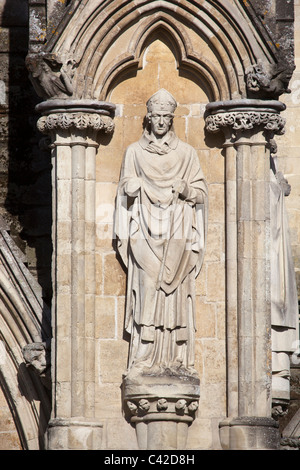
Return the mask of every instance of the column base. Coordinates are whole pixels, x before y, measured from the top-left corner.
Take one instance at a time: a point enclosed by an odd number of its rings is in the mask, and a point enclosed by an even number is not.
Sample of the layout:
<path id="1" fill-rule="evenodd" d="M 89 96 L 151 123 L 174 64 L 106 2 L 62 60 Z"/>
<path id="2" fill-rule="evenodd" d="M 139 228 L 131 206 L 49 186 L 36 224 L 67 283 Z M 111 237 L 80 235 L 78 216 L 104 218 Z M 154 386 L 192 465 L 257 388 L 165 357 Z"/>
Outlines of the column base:
<path id="1" fill-rule="evenodd" d="M 278 424 L 273 418 L 263 417 L 238 417 L 236 418 L 228 418 L 224 420 L 219 424 L 219 428 L 221 445 L 224 450 L 279 450 L 280 446 L 280 436 Z"/>
<path id="2" fill-rule="evenodd" d="M 198 408 L 198 402 L 200 395 L 200 382 L 198 378 L 194 376 L 166 375 L 163 374 L 158 376 L 153 375 L 141 375 L 134 378 L 136 379 L 125 378 L 123 384 L 124 402 L 125 408 L 131 412 L 130 422 L 135 426 L 138 443 L 140 450 L 185 450 L 188 433 L 188 428 L 195 418 L 195 413 Z"/>
<path id="3" fill-rule="evenodd" d="M 103 424 L 96 421 L 79 418 L 57 418 L 50 420 L 48 425 L 47 436 L 47 450 L 101 450 L 102 438 Z"/>

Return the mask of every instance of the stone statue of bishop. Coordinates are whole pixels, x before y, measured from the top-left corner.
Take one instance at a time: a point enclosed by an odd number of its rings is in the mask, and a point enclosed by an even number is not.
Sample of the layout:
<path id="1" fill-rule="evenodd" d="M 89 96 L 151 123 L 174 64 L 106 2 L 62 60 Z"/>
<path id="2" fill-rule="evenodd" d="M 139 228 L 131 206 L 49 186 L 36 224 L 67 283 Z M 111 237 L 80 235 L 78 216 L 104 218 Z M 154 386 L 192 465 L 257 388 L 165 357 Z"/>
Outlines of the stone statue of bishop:
<path id="1" fill-rule="evenodd" d="M 144 132 L 140 140 L 130 145 L 124 155 L 116 201 L 115 230 L 118 251 L 128 271 L 125 322 L 125 328 L 131 337 L 127 375 L 132 376 L 139 374 L 164 374 L 166 370 L 174 374 L 194 374 L 195 296 L 195 280 L 202 266 L 206 240 L 207 212 L 207 187 L 195 149 L 177 137 L 173 129 L 173 119 L 177 104 L 174 98 L 168 91 L 161 89 L 148 100 L 146 122 Z"/>

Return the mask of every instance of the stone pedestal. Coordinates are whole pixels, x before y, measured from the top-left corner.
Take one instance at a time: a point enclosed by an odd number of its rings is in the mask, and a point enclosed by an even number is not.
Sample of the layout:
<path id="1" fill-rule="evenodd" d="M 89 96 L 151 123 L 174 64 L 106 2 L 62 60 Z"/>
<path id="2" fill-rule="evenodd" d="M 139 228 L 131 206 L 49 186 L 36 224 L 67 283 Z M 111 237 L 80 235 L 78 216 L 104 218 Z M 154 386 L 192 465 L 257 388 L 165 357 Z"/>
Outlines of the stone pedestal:
<path id="1" fill-rule="evenodd" d="M 124 378 L 123 385 L 124 403 L 131 415 L 130 419 L 131 423 L 135 425 L 139 448 L 151 450 L 168 450 L 185 449 L 189 426 L 194 420 L 200 394 L 200 382 L 197 377 L 184 375 L 171 375 L 165 374 L 160 376 L 148 375 L 142 375 L 135 378 Z"/>
<path id="2" fill-rule="evenodd" d="M 275 421 L 271 417 L 272 393 L 271 300 L 270 241 L 270 142 L 274 134 L 283 132 L 284 120 L 279 114 L 286 107 L 277 101 L 246 100 L 211 103 L 207 106 L 206 127 L 209 132 L 223 131 L 225 137 L 226 199 L 226 260 L 227 282 L 226 289 L 227 311 L 227 355 L 228 373 L 227 380 L 228 400 L 227 419 L 220 424 L 220 436 L 223 449 L 278 449 L 279 436 Z"/>
<path id="3" fill-rule="evenodd" d="M 42 115 L 38 122 L 38 128 L 45 134 L 50 134 L 53 160 L 52 184 L 53 226 L 52 230 L 53 250 L 52 269 L 53 289 L 52 312 L 51 312 L 53 335 L 51 347 L 52 411 L 52 419 L 49 424 L 48 435 L 48 449 L 99 449 L 101 445 L 102 425 L 95 417 L 95 384 L 97 380 L 95 362 L 95 304 L 96 282 L 95 253 L 95 215 L 96 153 L 102 137 L 113 131 L 112 115 L 114 108 L 112 104 L 95 101 L 81 101 L 52 99 L 40 104 L 36 108 Z"/>

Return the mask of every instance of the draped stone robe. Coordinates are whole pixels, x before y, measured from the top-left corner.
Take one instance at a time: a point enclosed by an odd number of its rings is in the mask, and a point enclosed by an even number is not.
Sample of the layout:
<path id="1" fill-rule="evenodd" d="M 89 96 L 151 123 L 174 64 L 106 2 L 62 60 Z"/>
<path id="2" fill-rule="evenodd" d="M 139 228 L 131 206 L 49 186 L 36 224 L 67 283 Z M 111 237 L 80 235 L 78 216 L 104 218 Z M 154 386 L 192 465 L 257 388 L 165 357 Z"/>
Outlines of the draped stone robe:
<path id="1" fill-rule="evenodd" d="M 199 273 L 203 259 L 206 235 L 207 201 L 207 188 L 196 151 L 189 145 L 179 140 L 171 131 L 166 141 L 161 147 L 150 141 L 150 135 L 145 131 L 140 141 L 129 146 L 124 157 L 116 201 L 115 232 L 118 242 L 118 249 L 124 263 L 128 267 L 125 328 L 131 335 L 128 369 L 147 368 L 162 370 L 166 368 L 192 370 L 194 362 L 195 301 L 195 278 Z M 172 191 L 172 186 L 177 179 L 186 180 L 190 193 L 185 200 Z M 129 198 L 126 194 L 126 184 L 137 181 L 140 188 L 135 198 Z"/>
<path id="2" fill-rule="evenodd" d="M 290 387 L 289 383 L 290 373 L 290 356 L 296 347 L 296 342 L 299 337 L 298 310 L 298 300 L 296 282 L 291 248 L 288 218 L 284 199 L 286 195 L 284 189 L 286 181 L 281 173 L 276 171 L 276 158 L 271 158 L 270 185 L 271 219 L 271 310 L 272 336 L 272 368 L 273 372 L 272 383 L 272 396 L 274 401 L 279 400 L 283 400 L 288 401 L 290 397 Z"/>

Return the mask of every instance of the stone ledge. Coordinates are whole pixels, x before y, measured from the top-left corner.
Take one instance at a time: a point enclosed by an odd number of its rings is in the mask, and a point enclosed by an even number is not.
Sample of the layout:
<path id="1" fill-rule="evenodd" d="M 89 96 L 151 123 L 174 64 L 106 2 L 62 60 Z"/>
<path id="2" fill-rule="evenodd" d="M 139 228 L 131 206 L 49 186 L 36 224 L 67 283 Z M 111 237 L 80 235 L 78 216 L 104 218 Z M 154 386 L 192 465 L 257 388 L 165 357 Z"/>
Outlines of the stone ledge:
<path id="1" fill-rule="evenodd" d="M 38 104 L 35 108 L 36 111 L 41 114 L 46 115 L 54 113 L 78 112 L 87 113 L 95 113 L 110 116 L 114 114 L 116 107 L 113 103 L 103 101 L 91 100 L 80 100 L 58 99 L 49 99 Z"/>

